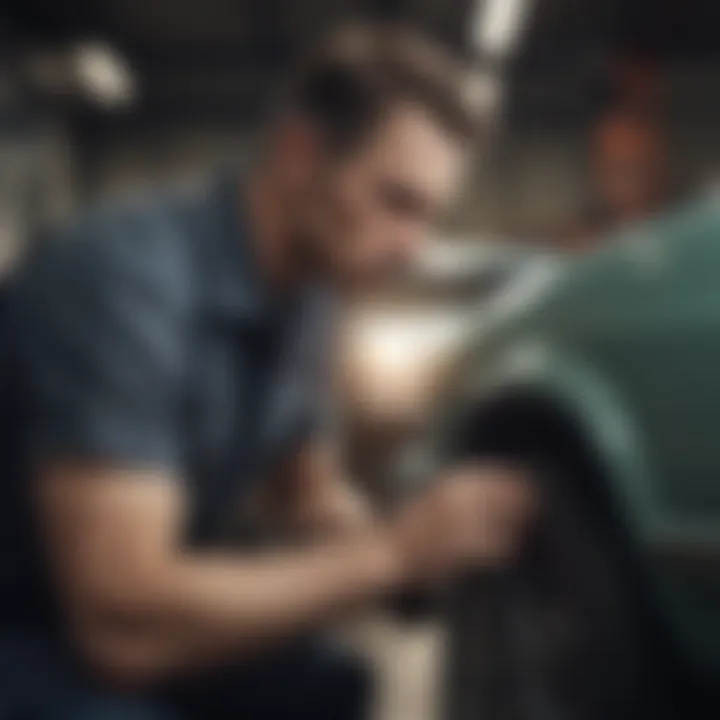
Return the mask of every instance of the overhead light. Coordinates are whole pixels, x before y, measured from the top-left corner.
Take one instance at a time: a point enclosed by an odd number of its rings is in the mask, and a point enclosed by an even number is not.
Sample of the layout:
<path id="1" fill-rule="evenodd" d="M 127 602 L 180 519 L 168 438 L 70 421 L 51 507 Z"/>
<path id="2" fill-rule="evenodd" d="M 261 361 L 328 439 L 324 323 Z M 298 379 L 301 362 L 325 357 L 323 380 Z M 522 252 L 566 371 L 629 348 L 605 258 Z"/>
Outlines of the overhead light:
<path id="1" fill-rule="evenodd" d="M 529 0 L 484 0 L 476 12 L 473 30 L 473 41 L 477 49 L 486 55 L 495 58 L 502 58 L 506 56 L 512 51 L 516 44 L 528 14 L 529 8 Z"/>
<path id="2" fill-rule="evenodd" d="M 101 42 L 86 42 L 75 47 L 72 54 L 73 67 L 79 84 L 84 93 L 93 101 L 108 108 L 115 108 L 129 105 L 135 97 L 135 85 L 131 69 L 124 59 L 108 44 Z"/>

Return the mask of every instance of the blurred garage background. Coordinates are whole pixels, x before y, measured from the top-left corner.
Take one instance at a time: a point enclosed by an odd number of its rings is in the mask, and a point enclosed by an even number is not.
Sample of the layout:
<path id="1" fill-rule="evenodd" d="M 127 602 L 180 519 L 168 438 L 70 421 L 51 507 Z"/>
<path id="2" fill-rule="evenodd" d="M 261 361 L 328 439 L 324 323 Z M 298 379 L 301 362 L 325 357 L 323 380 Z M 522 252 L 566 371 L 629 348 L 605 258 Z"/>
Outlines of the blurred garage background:
<path id="1" fill-rule="evenodd" d="M 470 313 L 477 319 L 497 293 L 526 293 L 528 278 L 557 253 L 583 252 L 608 239 L 616 228 L 683 202 L 688 196 L 714 190 L 720 169 L 720 3 L 708 0 L 0 0 L 0 264 L 6 269 L 41 230 L 89 201 L 135 192 L 163 183 L 193 181 L 234 157 L 240 162 L 252 152 L 256 130 L 273 101 L 273 91 L 283 72 L 321 32 L 339 23 L 368 18 L 402 20 L 426 30 L 470 59 L 476 68 L 472 89 L 491 119 L 487 147 L 476 159 L 472 180 L 410 279 L 347 310 L 338 335 L 338 385 L 348 457 L 358 476 L 382 499 L 397 465 L 413 465 L 410 448 L 449 369 Z M 428 635 L 384 628 L 376 642 L 388 671 L 387 718 L 422 720 L 418 707 L 426 707 L 435 652 Z"/>

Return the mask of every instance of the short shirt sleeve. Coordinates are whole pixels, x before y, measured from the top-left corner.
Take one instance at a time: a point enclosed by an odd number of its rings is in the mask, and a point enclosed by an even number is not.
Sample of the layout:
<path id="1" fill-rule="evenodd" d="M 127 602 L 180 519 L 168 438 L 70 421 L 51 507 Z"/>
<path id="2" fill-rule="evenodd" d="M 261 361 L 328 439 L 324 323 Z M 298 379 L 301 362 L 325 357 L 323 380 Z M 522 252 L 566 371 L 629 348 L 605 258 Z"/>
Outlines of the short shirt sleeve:
<path id="1" fill-rule="evenodd" d="M 188 304 L 183 295 L 182 278 L 169 227 L 146 219 L 116 217 L 106 221 L 96 220 L 43 252 L 30 264 L 19 285 L 16 318 L 19 329 L 17 347 L 28 413 L 27 448 L 32 461 L 91 459 L 115 462 L 122 465 L 179 469 L 178 404 L 183 367 Z"/>

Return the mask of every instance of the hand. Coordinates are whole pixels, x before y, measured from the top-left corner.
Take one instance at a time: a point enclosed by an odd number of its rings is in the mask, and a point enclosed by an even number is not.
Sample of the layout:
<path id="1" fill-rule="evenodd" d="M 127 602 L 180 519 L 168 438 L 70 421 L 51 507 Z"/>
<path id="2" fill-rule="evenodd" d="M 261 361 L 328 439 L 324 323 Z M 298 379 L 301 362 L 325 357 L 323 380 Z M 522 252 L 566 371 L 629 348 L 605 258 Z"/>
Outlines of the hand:
<path id="1" fill-rule="evenodd" d="M 367 531 L 373 527 L 375 518 L 370 504 L 366 497 L 348 481 L 338 480 L 326 485 L 322 491 L 298 503 L 293 520 L 295 534 L 308 540 L 321 540 L 347 538 Z"/>
<path id="2" fill-rule="evenodd" d="M 391 534 L 407 579 L 411 581 L 440 579 L 461 569 L 474 566 L 493 565 L 508 559 L 518 550 L 534 512 L 534 495 L 531 481 L 517 469 L 499 465 L 477 465 L 457 469 L 449 473 L 426 493 L 405 509 L 394 523 Z"/>

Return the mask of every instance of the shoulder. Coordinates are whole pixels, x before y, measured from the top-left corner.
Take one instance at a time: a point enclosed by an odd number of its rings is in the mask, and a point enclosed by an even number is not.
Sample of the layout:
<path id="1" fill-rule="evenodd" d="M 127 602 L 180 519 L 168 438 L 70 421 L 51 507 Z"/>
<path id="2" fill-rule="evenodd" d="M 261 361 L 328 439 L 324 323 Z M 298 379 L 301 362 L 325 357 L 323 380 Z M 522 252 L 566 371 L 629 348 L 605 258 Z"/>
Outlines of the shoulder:
<path id="1" fill-rule="evenodd" d="M 48 251 L 65 258 L 65 264 L 77 271 L 91 271 L 120 275 L 126 274 L 145 279 L 181 293 L 190 287 L 192 263 L 186 229 L 183 220 L 185 205 L 180 197 L 158 194 L 97 207 L 84 214 L 68 227 L 60 231 L 54 241 L 56 247 Z"/>
<path id="2" fill-rule="evenodd" d="M 193 259 L 183 220 L 188 201 L 174 195 L 157 195 L 98 206 L 85 211 L 66 225 L 53 231 L 38 246 L 19 273 L 15 284 L 18 298 L 22 301 L 54 298 L 61 302 L 66 297 L 92 302 L 111 297 L 119 301 L 132 297 L 134 305 L 162 306 L 178 312 L 190 309 L 195 284 Z"/>

